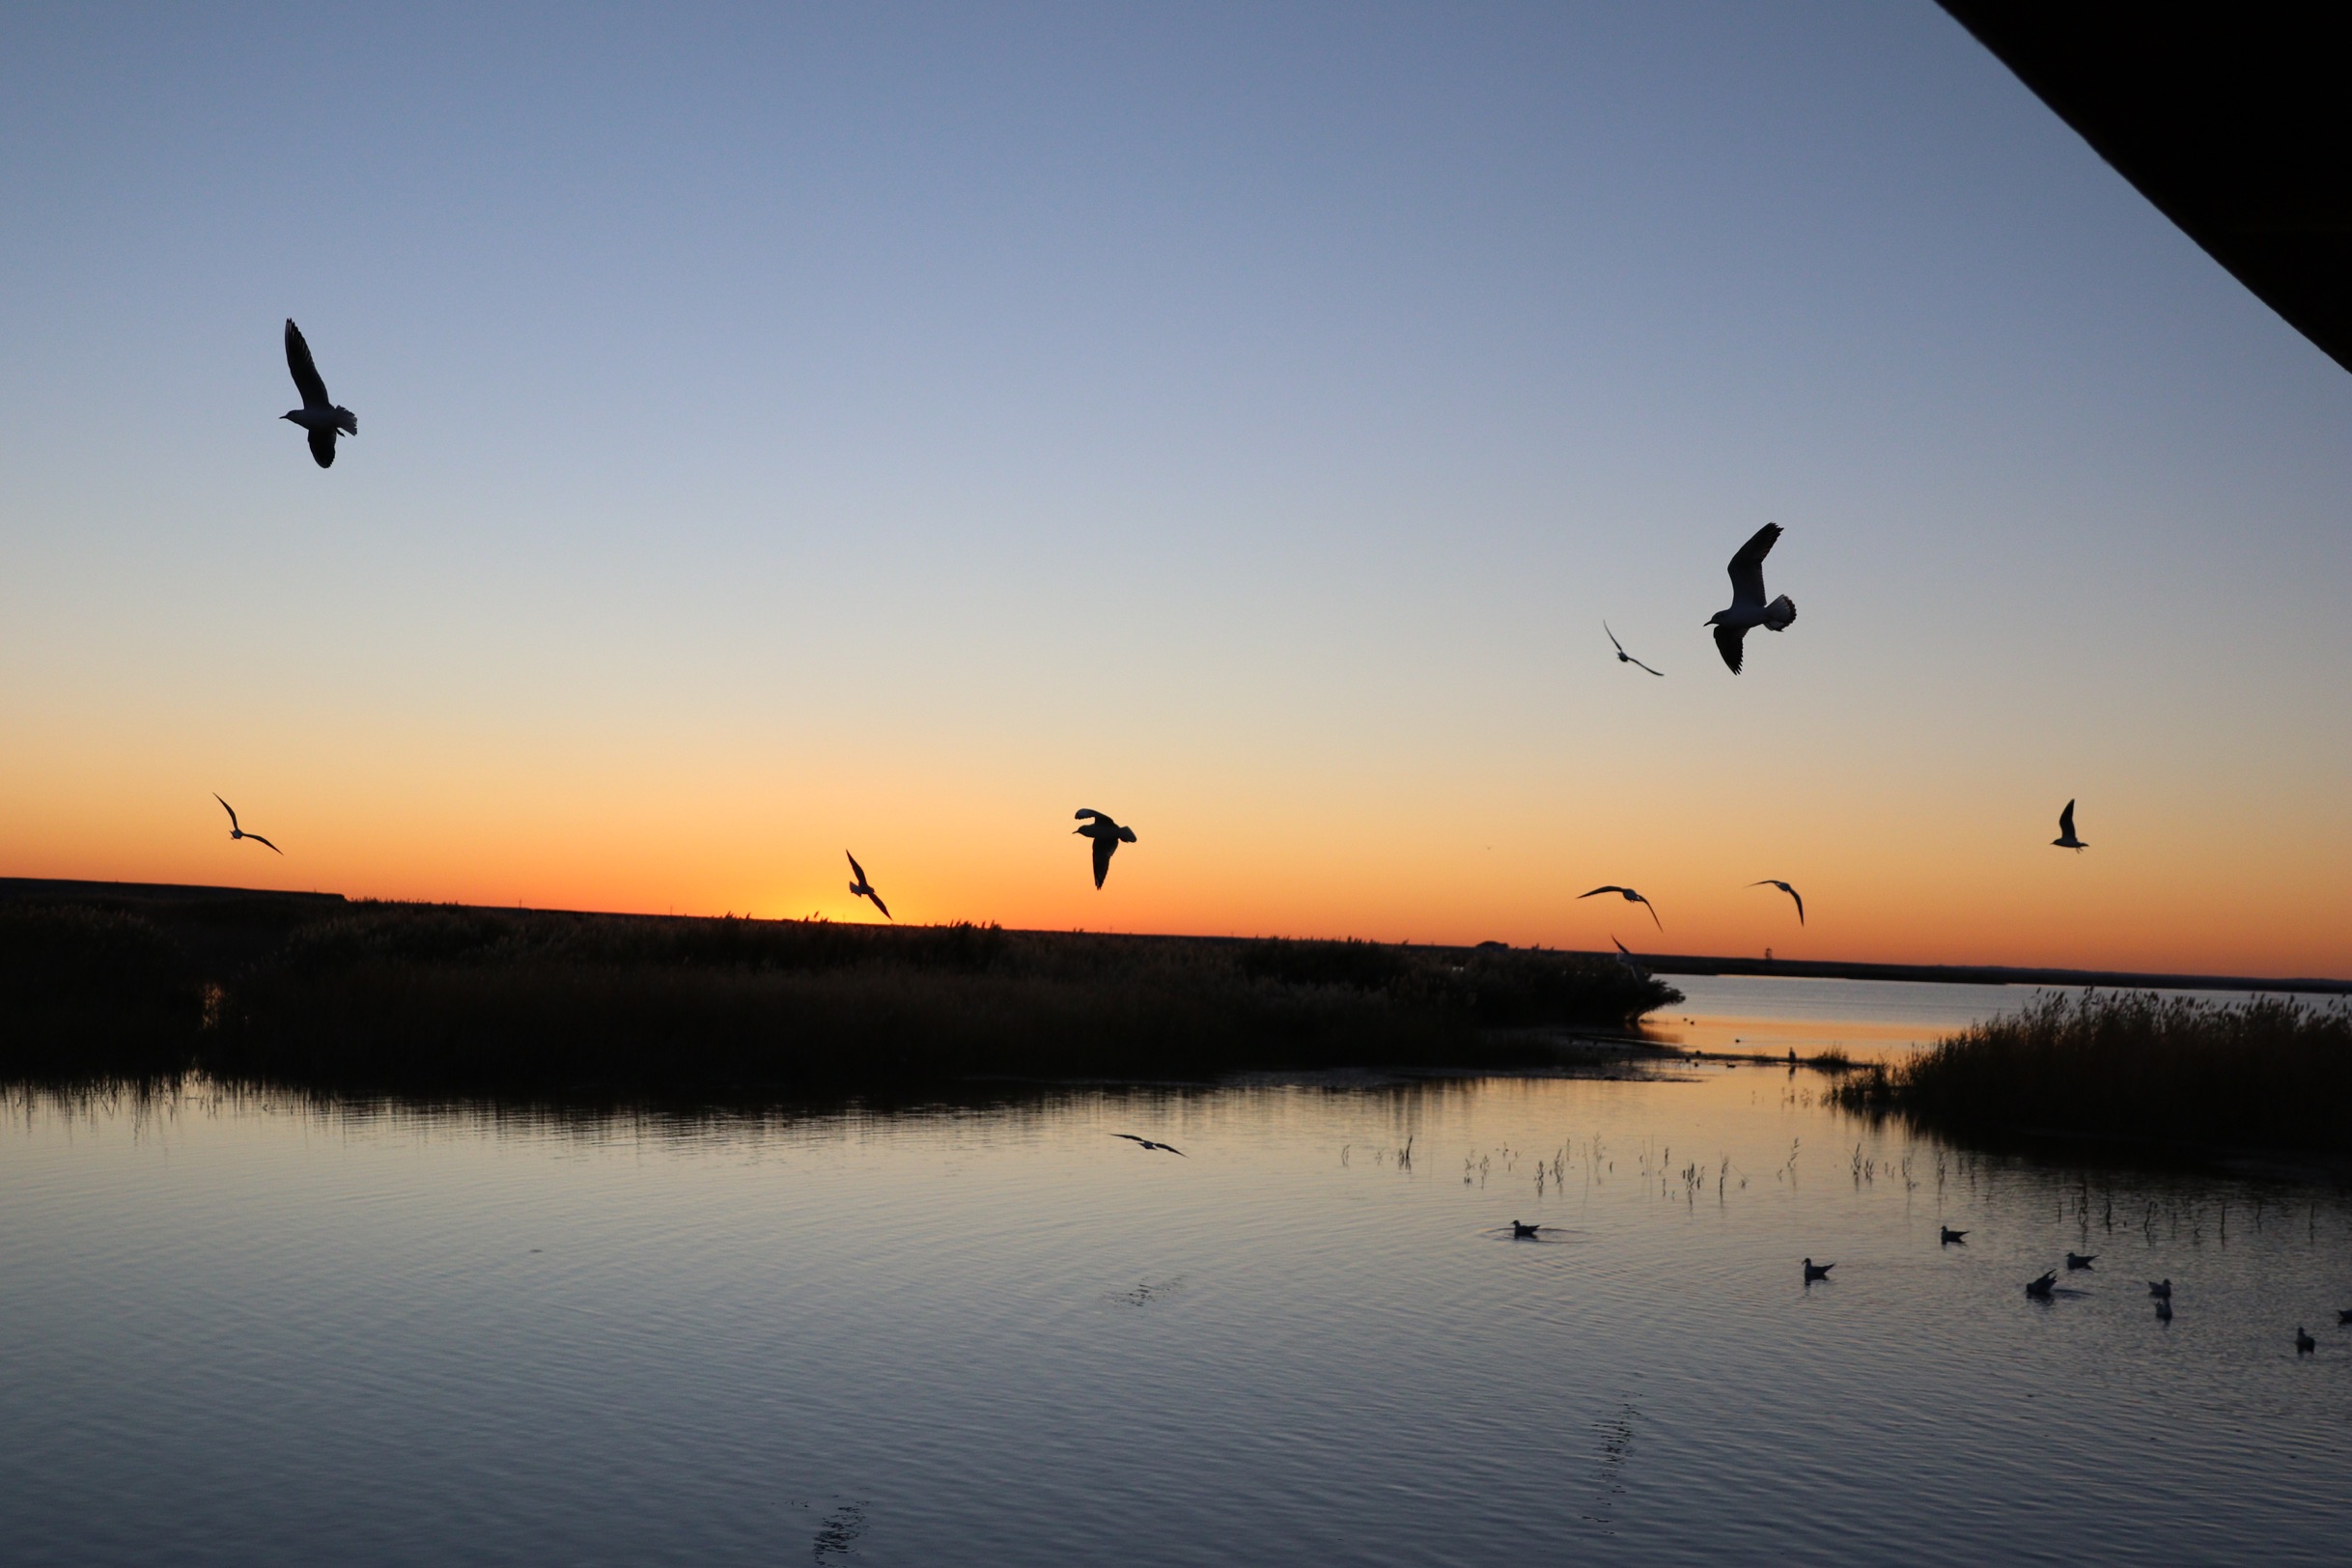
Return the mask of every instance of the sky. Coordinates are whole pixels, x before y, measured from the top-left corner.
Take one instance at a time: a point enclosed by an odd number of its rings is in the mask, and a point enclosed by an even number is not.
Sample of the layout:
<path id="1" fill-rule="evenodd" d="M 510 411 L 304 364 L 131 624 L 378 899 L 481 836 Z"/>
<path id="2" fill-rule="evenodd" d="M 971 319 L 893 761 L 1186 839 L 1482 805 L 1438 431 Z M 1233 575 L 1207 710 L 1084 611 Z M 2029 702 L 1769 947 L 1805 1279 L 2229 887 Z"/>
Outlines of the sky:
<path id="1" fill-rule="evenodd" d="M 902 921 L 1414 939 L 1880 960 L 2352 975 L 2352 648 L 2338 609 L 2352 564 L 2352 379 L 2225 273 L 1932 4 L 1384 6 L 18 7 L 0 72 L 0 875 L 186 882 L 542 907 L 879 919 L 845 887 L 853 849 Z M 1728 602 L 1727 558 L 1765 520 L 1785 528 L 1765 574 L 1800 616 L 1724 670 L 1702 623 Z M 361 432 L 324 472 L 307 455 L 279 342 L 291 315 Z M 1136 828 L 1098 892 L 1071 814 L 1084 805 Z M 286 854 L 230 841 L 214 791 Z M 1622 900 L 1575 896 L 1604 882 L 1640 887 L 1664 927 Z M 2049 846 L 2070 797 L 2086 853 Z M 1666 679 L 1615 661 L 1603 620 Z"/>

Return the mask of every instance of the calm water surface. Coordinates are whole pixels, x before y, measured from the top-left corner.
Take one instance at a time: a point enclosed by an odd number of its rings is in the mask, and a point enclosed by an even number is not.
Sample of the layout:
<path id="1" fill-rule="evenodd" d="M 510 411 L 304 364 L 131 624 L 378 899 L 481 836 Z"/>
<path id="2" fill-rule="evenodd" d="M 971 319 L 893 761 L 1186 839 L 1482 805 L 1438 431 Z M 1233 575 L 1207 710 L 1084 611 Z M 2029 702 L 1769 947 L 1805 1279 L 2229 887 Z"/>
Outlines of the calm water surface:
<path id="1" fill-rule="evenodd" d="M 12 1563 L 1407 1563 L 2075 1560 L 2343 1563 L 2352 1535 L 2352 1210 L 2328 1183 L 2079 1171 L 1973 1155 L 1825 1110 L 1814 1074 L 1711 1066 L 1687 1081 L 1477 1080 L 1367 1088 L 1262 1084 L 1186 1092 L 1106 1092 L 934 1114 L 582 1123 L 275 1103 L 197 1089 L 165 1104 L 73 1106 L 18 1094 L 0 1132 L 0 1487 Z M 2100 1257 L 2046 1305 L 2020 1287 L 2072 1247 Z M 2142 1281 L 2170 1275 L 2178 1316 L 2160 1326 Z M 1190 1158 L 1145 1153 L 1112 1132 L 1169 1138 Z M 1805 1255 L 1838 1263 L 1829 1283 L 1799 1284 Z M 1506 1240 L 1511 1218 L 1553 1226 L 1536 1243 Z M 1939 1246 L 1939 1222 L 1969 1228 L 1966 1246 Z"/>

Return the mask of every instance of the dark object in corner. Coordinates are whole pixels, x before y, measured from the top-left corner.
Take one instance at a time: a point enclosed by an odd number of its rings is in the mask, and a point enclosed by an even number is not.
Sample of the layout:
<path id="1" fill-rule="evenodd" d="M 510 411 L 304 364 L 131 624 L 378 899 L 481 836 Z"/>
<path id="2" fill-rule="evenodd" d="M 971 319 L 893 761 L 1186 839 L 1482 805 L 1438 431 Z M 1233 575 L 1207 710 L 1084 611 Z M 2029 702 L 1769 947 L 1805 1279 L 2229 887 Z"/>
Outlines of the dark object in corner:
<path id="1" fill-rule="evenodd" d="M 1945 8 L 2166 215 L 2300 332 L 2350 371 L 2352 365 L 2352 98 L 2342 90 L 2352 14 L 2333 7 L 2261 0 L 2226 6 L 2169 7 L 2103 0 L 1941 0 Z"/>

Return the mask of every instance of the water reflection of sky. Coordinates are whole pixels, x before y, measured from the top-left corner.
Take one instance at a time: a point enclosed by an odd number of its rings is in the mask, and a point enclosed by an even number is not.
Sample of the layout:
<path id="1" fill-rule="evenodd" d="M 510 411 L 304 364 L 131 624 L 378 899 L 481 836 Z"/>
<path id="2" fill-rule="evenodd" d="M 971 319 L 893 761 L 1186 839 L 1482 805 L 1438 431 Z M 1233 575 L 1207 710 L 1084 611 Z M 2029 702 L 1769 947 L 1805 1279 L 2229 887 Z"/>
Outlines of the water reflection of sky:
<path id="1" fill-rule="evenodd" d="M 1659 1011 L 1648 1020 L 1645 1031 L 1655 1037 L 1700 1050 L 1759 1050 L 1776 1055 L 1793 1050 L 1803 1056 L 1835 1049 L 1859 1059 L 1905 1052 L 2001 1013 L 2020 1011 L 2048 989 L 2036 986 L 1994 986 L 1744 976 L 1670 975 L 1662 977 L 1686 994 L 1684 1003 Z M 2165 993 L 2226 1003 L 2243 1000 L 2242 993 Z"/>
<path id="2" fill-rule="evenodd" d="M 1080 1094 L 916 1115 L 573 1123 L 459 1113 L 331 1113 L 200 1094 L 145 1109 L 18 1099 L 0 1132 L 0 1477 L 13 1563 L 1002 1562 L 1072 1564 L 2058 1560 L 2090 1540 L 2103 1560 L 2338 1562 L 2352 1532 L 2352 1330 L 2337 1332 L 2352 1214 L 2327 1185 L 2086 1173 L 1971 1155 L 1823 1108 L 1816 1074 L 1709 1064 L 1683 1081 L 1489 1080 L 1342 1090 L 1283 1085 Z M 2072 1248 L 2101 1257 L 2048 1306 L 2026 1302 L 2021 1284 Z M 2179 1315 L 2158 1326 L 2142 1281 L 2170 1275 Z M 1829 1284 L 1799 1284 L 1805 1255 L 1837 1262 Z M 1167 1138 L 1186 1158 L 1142 1152 L 1114 1132 Z M 2298 1321 L 2321 1336 L 2318 1357 L 2292 1354 Z M 1547 1225 L 1538 1244 L 1507 1239 L 1511 1219 Z"/>

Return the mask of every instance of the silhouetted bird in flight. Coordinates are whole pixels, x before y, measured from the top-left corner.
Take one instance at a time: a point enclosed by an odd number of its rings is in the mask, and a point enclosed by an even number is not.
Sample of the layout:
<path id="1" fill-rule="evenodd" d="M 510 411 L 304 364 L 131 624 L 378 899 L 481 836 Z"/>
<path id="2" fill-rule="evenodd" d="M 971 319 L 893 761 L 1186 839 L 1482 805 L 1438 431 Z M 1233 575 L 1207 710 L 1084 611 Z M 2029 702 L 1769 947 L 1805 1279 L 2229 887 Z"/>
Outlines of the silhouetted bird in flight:
<path id="1" fill-rule="evenodd" d="M 1637 976 L 1646 978 L 1646 971 L 1640 964 L 1637 956 L 1612 935 L 1611 939 L 1617 948 L 1620 964 Z"/>
<path id="2" fill-rule="evenodd" d="M 1647 899 L 1632 888 L 1609 883 L 1579 896 L 1580 900 L 1607 893 L 1618 893 L 1625 901 L 1640 903 L 1651 913 L 1654 922 L 1662 932 L 1663 926 L 1654 908 Z"/>
<path id="3" fill-rule="evenodd" d="M 1940 1226 L 1940 1245 L 1961 1244 L 1965 1245 L 1966 1230 L 1956 1230 L 1946 1226 Z"/>
<path id="4" fill-rule="evenodd" d="M 2059 819 L 2060 836 L 2051 842 L 2054 846 L 2080 851 L 2087 847 L 2086 842 L 2077 838 L 2074 824 L 2074 811 L 2076 802 L 2071 798 L 2062 811 Z"/>
<path id="5" fill-rule="evenodd" d="M 1826 1279 L 1834 1263 L 1816 1265 L 1808 1257 L 1803 1260 L 1804 1282 L 1808 1283 Z"/>
<path id="6" fill-rule="evenodd" d="M 304 406 L 280 416 L 307 430 L 310 448 L 319 466 L 325 469 L 333 464 L 338 431 L 356 436 L 357 427 L 354 413 L 332 403 L 306 342 L 291 317 L 285 324 L 285 349 L 290 370 Z"/>
<path id="7" fill-rule="evenodd" d="M 1190 1158 L 1184 1152 L 1170 1144 L 1159 1142 L 1129 1134 L 1113 1134 L 1112 1136 L 1136 1142 L 1143 1150 L 1166 1152 L 1183 1157 Z"/>
<path id="8" fill-rule="evenodd" d="M 883 901 L 872 885 L 854 855 L 845 852 L 854 872 L 854 879 L 849 885 L 849 891 L 854 896 L 867 898 L 884 914 L 886 919 L 894 919 Z"/>
<path id="9" fill-rule="evenodd" d="M 278 847 L 263 836 L 240 829 L 235 810 L 216 793 L 215 798 L 230 817 L 232 841 L 248 839 L 282 854 Z"/>
<path id="10" fill-rule="evenodd" d="M 2310 1354 L 2316 1351 L 2316 1339 L 2308 1333 L 2304 1327 L 2299 1325 L 2296 1331 L 2295 1347 L 2298 1354 Z"/>
<path id="11" fill-rule="evenodd" d="M 1663 676 L 1664 672 L 1655 669 L 1627 653 L 1605 622 L 1604 627 L 1615 649 L 1619 661 L 1633 664 L 1655 676 Z"/>
<path id="12" fill-rule="evenodd" d="M 1137 837 L 1132 828 L 1121 826 L 1106 814 L 1088 808 L 1081 808 L 1074 814 L 1078 819 L 1092 819 L 1088 824 L 1074 830 L 1076 834 L 1089 837 L 1093 842 L 1092 856 L 1095 885 L 1099 889 L 1103 886 L 1113 854 L 1120 842 L 1135 843 Z"/>
<path id="13" fill-rule="evenodd" d="M 2065 1266 L 2069 1272 L 2091 1269 L 2097 1255 L 2078 1254 L 2070 1251 L 2065 1254 Z"/>
<path id="14" fill-rule="evenodd" d="M 1787 882 L 1771 879 L 1751 882 L 1750 886 L 1769 885 L 1778 888 L 1790 896 L 1795 902 L 1801 925 L 1805 924 L 1805 915 L 1802 896 Z"/>
<path id="15" fill-rule="evenodd" d="M 1715 628 L 1714 638 L 1726 664 L 1735 675 L 1742 669 L 1744 636 L 1752 627 L 1763 626 L 1777 632 L 1784 630 L 1796 619 L 1796 608 L 1786 594 L 1766 603 L 1761 564 L 1783 530 L 1776 523 L 1767 523 L 1739 549 L 1728 565 L 1733 591 L 1732 605 L 1713 616 L 1706 624 Z"/>
<path id="16" fill-rule="evenodd" d="M 2168 1278 L 2161 1281 L 2148 1281 L 2149 1296 L 2168 1301 L 2171 1298 L 2171 1281 Z"/>
<path id="17" fill-rule="evenodd" d="M 2047 1300 L 2053 1296 L 2057 1275 L 2057 1271 L 2048 1271 L 2025 1286 L 2026 1293 L 2029 1297 Z"/>

